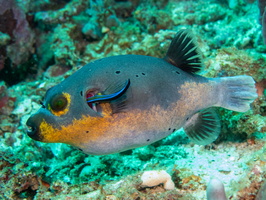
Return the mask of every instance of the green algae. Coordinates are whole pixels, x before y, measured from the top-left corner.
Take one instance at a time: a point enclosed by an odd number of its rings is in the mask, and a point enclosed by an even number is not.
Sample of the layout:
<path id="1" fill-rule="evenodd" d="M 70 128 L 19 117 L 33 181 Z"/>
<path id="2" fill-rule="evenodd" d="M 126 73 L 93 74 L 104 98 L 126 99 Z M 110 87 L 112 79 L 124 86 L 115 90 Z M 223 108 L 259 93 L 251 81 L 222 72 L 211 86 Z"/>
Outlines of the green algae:
<path id="1" fill-rule="evenodd" d="M 9 35 L 4 33 L 0 32 L 0 46 L 4 46 L 8 44 L 8 43 L 11 39 Z"/>

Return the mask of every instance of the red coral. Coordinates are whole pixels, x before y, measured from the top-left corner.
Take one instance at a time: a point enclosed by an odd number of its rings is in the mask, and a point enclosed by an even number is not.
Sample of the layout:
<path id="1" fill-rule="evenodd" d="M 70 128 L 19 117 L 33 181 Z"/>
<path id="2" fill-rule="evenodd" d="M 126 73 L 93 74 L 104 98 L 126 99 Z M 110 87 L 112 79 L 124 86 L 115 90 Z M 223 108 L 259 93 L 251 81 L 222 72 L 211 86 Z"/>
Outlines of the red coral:
<path id="1" fill-rule="evenodd" d="M 0 7 L 0 30 L 1 32 L 9 34 L 12 38 L 13 36 L 13 30 L 15 29 L 17 22 L 18 21 L 14 18 L 14 14 L 12 9 L 2 10 L 6 7 L 5 5 L 2 7 Z M 10 1 L 5 1 L 8 2 Z"/>
<path id="2" fill-rule="evenodd" d="M 9 34 L 9 35 L 12 39 L 12 44 L 6 49 L 7 53 L 7 55 L 6 56 L 10 58 L 12 62 L 13 63 L 17 65 L 27 60 L 32 50 L 33 42 L 33 38 L 34 36 L 29 27 L 29 25 L 26 19 L 26 17 L 25 13 L 21 10 L 19 8 L 14 2 L 13 0 L 5 1 L 7 0 L 0 0 L 0 5 L 4 5 L 0 7 L 0 31 Z"/>
<path id="3" fill-rule="evenodd" d="M 30 57 L 34 52 L 34 34 L 31 30 L 25 14 L 16 4 L 14 0 L 0 0 L 0 31 L 6 34 L 8 34 L 11 39 L 5 45 L 0 48 L 0 70 L 6 75 L 1 75 L 1 78 L 8 80 L 8 75 L 14 74 L 8 71 L 16 72 L 15 69 L 18 70 L 19 66 L 27 62 Z"/>
<path id="4" fill-rule="evenodd" d="M 5 85 L 0 85 L 0 112 L 1 116 L 3 114 L 7 115 L 11 113 L 11 112 L 14 108 L 14 103 L 16 100 L 16 98 L 15 97 L 11 97 L 8 95 L 7 88 Z"/>
<path id="5" fill-rule="evenodd" d="M 266 88 L 266 79 L 265 79 L 261 80 L 261 81 L 256 83 L 256 86 L 257 92 L 259 96 L 263 96 L 264 91 Z"/>

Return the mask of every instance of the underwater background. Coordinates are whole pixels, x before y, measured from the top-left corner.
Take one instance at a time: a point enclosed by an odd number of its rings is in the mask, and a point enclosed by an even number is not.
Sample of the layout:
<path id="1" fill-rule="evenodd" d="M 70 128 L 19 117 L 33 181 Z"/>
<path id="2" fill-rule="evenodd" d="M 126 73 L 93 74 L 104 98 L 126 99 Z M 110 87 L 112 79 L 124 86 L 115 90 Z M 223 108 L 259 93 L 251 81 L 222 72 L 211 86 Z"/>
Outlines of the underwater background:
<path id="1" fill-rule="evenodd" d="M 0 199 L 41 199 L 45 200 L 54 199 L 81 200 L 85 199 L 132 200 L 180 199 L 185 200 L 199 200 L 207 199 L 206 188 L 212 178 L 222 181 L 228 199 L 241 200 L 266 200 L 266 194 L 266 53 L 266 17 L 264 13 L 266 1 L 242 0 L 91 0 L 0 0 L 0 150 Z M 182 129 L 168 137 L 151 145 L 115 154 L 100 156 L 87 155 L 66 144 L 47 144 L 35 141 L 29 138 L 26 133 L 27 128 L 25 124 L 28 118 L 40 108 L 40 102 L 48 89 L 57 84 L 86 64 L 97 59 L 117 55 L 132 54 L 145 55 L 163 58 L 173 37 L 179 29 L 191 29 L 201 49 L 205 67 L 201 75 L 207 77 L 219 77 L 239 75 L 251 75 L 256 82 L 258 97 L 251 106 L 253 108 L 244 114 L 220 108 L 218 109 L 222 122 L 222 133 L 214 143 L 204 146 L 192 144 Z M 174 190 L 165 190 L 163 183 L 152 187 L 142 187 L 141 175 L 148 170 L 165 170 L 171 177 L 175 185 Z"/>

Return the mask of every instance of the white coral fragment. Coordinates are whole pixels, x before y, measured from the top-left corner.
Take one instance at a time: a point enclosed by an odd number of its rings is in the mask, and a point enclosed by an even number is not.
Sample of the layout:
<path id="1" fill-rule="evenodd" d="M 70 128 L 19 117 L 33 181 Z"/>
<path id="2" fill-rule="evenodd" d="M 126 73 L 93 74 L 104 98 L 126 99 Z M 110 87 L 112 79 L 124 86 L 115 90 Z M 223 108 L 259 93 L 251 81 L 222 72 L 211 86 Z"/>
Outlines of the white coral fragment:
<path id="1" fill-rule="evenodd" d="M 151 171 L 147 171 L 142 174 L 141 178 L 142 182 L 141 186 L 146 187 L 151 187 L 156 186 L 160 184 L 164 184 L 163 185 L 166 190 L 173 190 L 175 187 L 174 183 L 172 180 L 170 175 L 164 170 L 156 171 L 158 170 L 153 170 Z"/>
<path id="2" fill-rule="evenodd" d="M 224 187 L 223 183 L 218 179 L 214 178 L 213 179 L 212 178 L 208 184 L 207 189 L 207 200 L 227 200 Z"/>

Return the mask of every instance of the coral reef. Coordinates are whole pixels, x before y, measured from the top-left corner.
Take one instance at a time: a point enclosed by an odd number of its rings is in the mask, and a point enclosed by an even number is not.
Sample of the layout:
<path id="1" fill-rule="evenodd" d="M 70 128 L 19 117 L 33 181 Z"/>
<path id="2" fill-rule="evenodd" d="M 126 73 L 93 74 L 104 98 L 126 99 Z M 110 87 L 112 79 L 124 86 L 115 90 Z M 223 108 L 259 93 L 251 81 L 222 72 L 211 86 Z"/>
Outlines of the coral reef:
<path id="1" fill-rule="evenodd" d="M 263 199 L 265 195 L 266 129 L 266 49 L 261 32 L 261 26 L 258 20 L 258 5 L 255 1 L 235 0 L 180 1 L 156 0 L 99 0 L 52 0 L 48 1 L 34 0 L 0 0 L 0 142 L 0 180 L 1 184 L 0 199 L 181 199 L 202 200 L 207 198 L 206 193 L 207 185 L 211 177 L 218 177 L 223 183 L 228 199 Z M 216 142 L 206 146 L 199 146 L 191 143 L 182 129 L 168 137 L 149 146 L 107 156 L 93 156 L 87 155 L 65 144 L 45 144 L 33 141 L 25 133 L 27 128 L 25 123 L 29 116 L 39 108 L 46 91 L 63 80 L 83 65 L 96 59 L 121 54 L 138 54 L 163 58 L 176 31 L 183 28 L 189 28 L 193 32 L 202 52 L 205 68 L 200 74 L 209 78 L 247 74 L 254 78 L 259 96 L 252 105 L 252 110 L 242 114 L 218 108 L 222 122 L 222 134 Z M 153 170 L 165 170 L 170 174 L 175 185 L 174 190 L 165 190 L 162 184 L 152 187 L 143 188 L 141 178 L 142 173 Z M 259 1 L 262 13 L 261 3 L 266 1 Z"/>
<path id="2" fill-rule="evenodd" d="M 34 47 L 35 37 L 34 33 L 31 29 L 26 17 L 25 13 L 16 5 L 15 1 L 11 0 L 0 0 L 0 28 L 2 43 L 0 47 L 0 78 L 4 80 L 9 84 L 13 84 L 17 83 L 25 78 L 29 70 L 34 71 Z"/>

